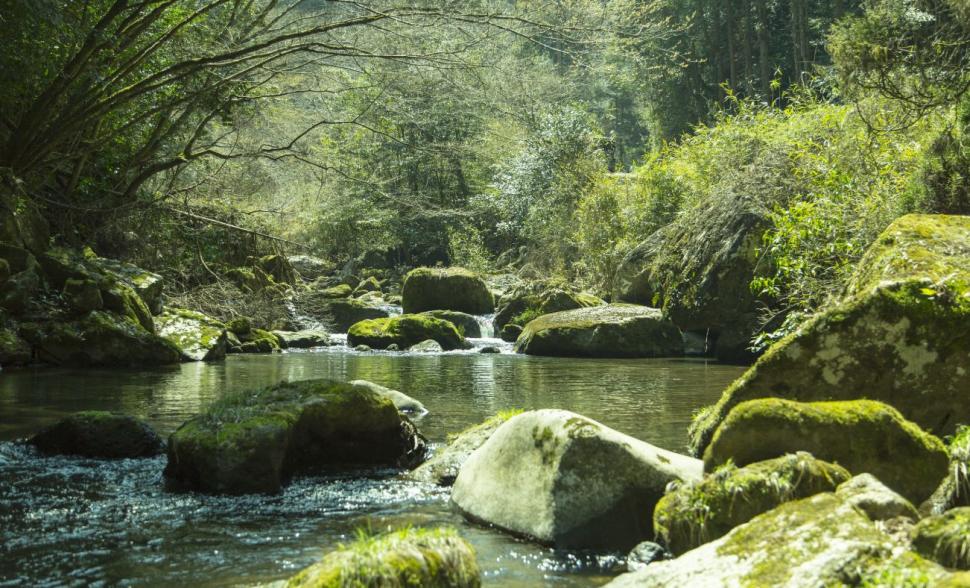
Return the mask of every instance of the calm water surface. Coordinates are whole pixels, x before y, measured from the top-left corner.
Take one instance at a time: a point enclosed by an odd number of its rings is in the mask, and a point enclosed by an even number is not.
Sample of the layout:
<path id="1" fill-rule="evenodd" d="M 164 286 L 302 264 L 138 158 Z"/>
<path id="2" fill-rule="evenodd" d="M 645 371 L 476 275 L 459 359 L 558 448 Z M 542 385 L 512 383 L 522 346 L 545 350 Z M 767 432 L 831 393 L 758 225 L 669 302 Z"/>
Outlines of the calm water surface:
<path id="1" fill-rule="evenodd" d="M 623 554 L 560 552 L 514 539 L 497 532 L 466 523 L 448 507 L 449 491 L 403 480 L 392 472 L 367 477 L 300 478 L 278 496 L 220 497 L 165 492 L 160 481 L 165 458 L 108 462 L 66 457 L 43 457 L 14 441 L 74 411 L 92 409 L 119 411 L 142 417 L 166 435 L 222 394 L 277 382 L 312 378 L 365 379 L 402 391 L 422 401 L 431 412 L 418 422 L 422 432 L 434 443 L 505 408 L 562 408 L 578 412 L 623 432 L 665 448 L 682 452 L 692 411 L 713 401 L 743 369 L 700 360 L 585 360 L 468 353 L 429 355 L 356 353 L 336 348 L 323 351 L 272 355 L 233 356 L 217 364 L 192 363 L 155 371 L 41 369 L 0 374 L 0 586 L 109 585 L 245 585 L 285 578 L 364 528 L 376 531 L 408 525 L 453 524 L 475 545 L 488 586 L 586 586 L 602 584 L 620 569 Z"/>

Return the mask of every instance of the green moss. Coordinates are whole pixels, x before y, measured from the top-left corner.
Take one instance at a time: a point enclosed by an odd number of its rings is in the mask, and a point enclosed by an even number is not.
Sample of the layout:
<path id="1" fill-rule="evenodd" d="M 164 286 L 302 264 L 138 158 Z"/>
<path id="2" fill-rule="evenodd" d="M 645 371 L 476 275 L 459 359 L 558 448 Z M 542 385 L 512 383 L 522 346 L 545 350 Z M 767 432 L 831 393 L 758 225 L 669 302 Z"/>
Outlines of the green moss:
<path id="1" fill-rule="evenodd" d="M 402 285 L 402 304 L 405 314 L 418 313 L 430 310 L 451 310 L 473 314 L 485 314 L 494 311 L 494 298 L 484 282 L 478 275 L 463 268 L 453 267 L 449 268 L 418 268 L 408 273 Z"/>
<path id="2" fill-rule="evenodd" d="M 783 503 L 823 492 L 834 491 L 837 485 L 848 480 L 851 476 L 844 468 L 818 460 L 805 452 L 759 462 L 740 468 L 729 462 L 699 482 L 683 484 L 664 496 L 654 510 L 654 529 L 657 536 L 673 553 L 680 554 L 724 535 L 734 528 Z"/>
<path id="3" fill-rule="evenodd" d="M 970 506 L 952 509 L 940 515 L 932 516 L 923 519 L 912 529 L 911 538 L 913 549 L 922 555 L 933 560 L 946 567 L 970 571 Z"/>
<path id="4" fill-rule="evenodd" d="M 236 335 L 248 335 L 252 329 L 252 323 L 250 319 L 246 317 L 237 317 L 230 320 L 227 324 L 227 328 Z"/>
<path id="5" fill-rule="evenodd" d="M 941 441 L 905 419 L 893 408 L 880 402 L 865 400 L 804 403 L 772 398 L 744 402 L 735 407 L 717 430 L 704 455 L 705 469 L 709 472 L 730 459 L 741 466 L 788 453 L 806 450 L 819 459 L 840 464 L 854 474 L 869 472 L 914 503 L 918 503 L 930 496 L 939 480 L 945 476 L 948 461 L 946 450 Z"/>
<path id="6" fill-rule="evenodd" d="M 321 290 L 319 295 L 325 298 L 347 298 L 352 294 L 353 290 L 348 284 L 340 284 L 335 286 Z"/>
<path id="7" fill-rule="evenodd" d="M 473 548 L 451 528 L 422 529 L 406 528 L 393 532 L 376 536 L 361 532 L 353 543 L 339 546 L 337 550 L 329 554 L 319 563 L 304 570 L 289 580 L 287 586 L 302 587 L 336 588 L 370 586 L 390 588 L 477 588 L 482 583 Z"/>
<path id="8" fill-rule="evenodd" d="M 464 339 L 455 326 L 450 322 L 425 315 L 406 315 L 361 321 L 351 326 L 348 332 L 348 344 L 352 346 L 365 345 L 377 349 L 384 349 L 394 343 L 402 350 L 429 339 L 436 341 L 446 350 L 458 349 L 464 347 Z"/>

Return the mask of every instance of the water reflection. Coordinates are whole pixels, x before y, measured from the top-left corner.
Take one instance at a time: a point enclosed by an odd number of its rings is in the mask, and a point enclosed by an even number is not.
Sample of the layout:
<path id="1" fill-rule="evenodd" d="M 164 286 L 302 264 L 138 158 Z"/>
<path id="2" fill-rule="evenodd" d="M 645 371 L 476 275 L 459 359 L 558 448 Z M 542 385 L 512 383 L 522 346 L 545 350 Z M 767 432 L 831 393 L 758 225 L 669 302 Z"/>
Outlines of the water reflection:
<path id="1" fill-rule="evenodd" d="M 455 524 L 476 547 L 487 584 L 507 586 L 587 586 L 605 582 L 622 561 L 614 554 L 561 553 L 467 524 L 448 507 L 448 492 L 388 476 L 363 478 L 312 478 L 298 480 L 279 496 L 231 498 L 165 493 L 160 480 L 165 458 L 110 462 L 36 455 L 31 448 L 0 441 L 0 585 L 116 583 L 222 585 L 279 579 L 316 560 L 322 552 L 351 537 L 357 527 L 380 529 L 404 525 Z M 367 354 L 329 352 L 231 357 L 223 363 L 196 363 L 149 371 L 49 369 L 0 374 L 0 440 L 8 441 L 28 434 L 70 412 L 85 409 L 118 410 L 145 418 L 165 434 L 226 392 L 271 384 L 280 380 L 314 378 L 367 379 L 403 391 L 422 401 L 431 412 L 419 424 L 427 436 L 437 441 L 504 408 L 568 408 L 662 447 L 681 450 L 692 411 L 713 401 L 741 369 L 693 360 L 583 360 L 471 354 L 417 355 Z"/>

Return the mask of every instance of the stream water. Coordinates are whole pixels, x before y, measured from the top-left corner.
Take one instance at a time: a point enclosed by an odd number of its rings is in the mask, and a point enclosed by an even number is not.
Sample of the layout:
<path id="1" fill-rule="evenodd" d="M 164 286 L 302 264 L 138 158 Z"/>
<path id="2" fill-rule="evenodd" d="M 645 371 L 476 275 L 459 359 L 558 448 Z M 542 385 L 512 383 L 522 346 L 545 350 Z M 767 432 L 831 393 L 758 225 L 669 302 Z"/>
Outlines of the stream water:
<path id="1" fill-rule="evenodd" d="M 302 478 L 277 496 L 219 497 L 165 492 L 161 476 L 165 459 L 102 461 L 63 457 L 45 457 L 14 441 L 78 409 L 116 410 L 144 418 L 165 435 L 224 393 L 288 380 L 315 378 L 366 379 L 404 392 L 422 401 L 431 412 L 417 423 L 429 440 L 440 444 L 449 434 L 481 421 L 502 408 L 565 408 L 662 447 L 682 451 L 691 412 L 712 401 L 743 369 L 697 359 L 659 360 L 580 360 L 477 353 L 419 354 L 359 353 L 336 347 L 323 350 L 267 355 L 231 356 L 222 363 L 191 363 L 152 371 L 41 369 L 0 373 L 0 586 L 111 585 L 249 585 L 288 577 L 340 543 L 352 540 L 357 529 L 383 530 L 408 525 L 453 524 L 475 545 L 487 586 L 588 586 L 601 584 L 621 570 L 622 554 L 555 551 L 464 522 L 449 506 L 449 490 L 402 480 L 392 472 L 361 477 Z"/>

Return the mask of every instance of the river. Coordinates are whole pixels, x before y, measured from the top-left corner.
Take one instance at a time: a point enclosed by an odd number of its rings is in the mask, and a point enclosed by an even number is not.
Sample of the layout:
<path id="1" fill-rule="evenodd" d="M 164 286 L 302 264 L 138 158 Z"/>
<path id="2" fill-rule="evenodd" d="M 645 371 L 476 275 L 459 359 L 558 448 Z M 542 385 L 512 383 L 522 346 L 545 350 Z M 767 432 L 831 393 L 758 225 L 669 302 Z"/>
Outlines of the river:
<path id="1" fill-rule="evenodd" d="M 144 418 L 165 436 L 222 394 L 277 382 L 313 378 L 366 379 L 404 392 L 424 402 L 430 413 L 418 421 L 421 431 L 434 443 L 503 409 L 563 408 L 583 414 L 630 435 L 671 450 L 682 451 L 693 411 L 712 402 L 743 369 L 700 359 L 634 360 L 586 360 L 468 352 L 439 354 L 358 353 L 341 347 L 270 355 L 231 356 L 219 363 L 188 363 L 162 370 L 35 369 L 0 373 L 0 586 L 111 585 L 247 585 L 286 578 L 341 542 L 351 541 L 359 528 L 376 531 L 408 525 L 453 524 L 475 545 L 486 586 L 590 586 L 604 583 L 623 566 L 622 554 L 563 552 L 525 542 L 463 521 L 450 507 L 448 490 L 403 480 L 390 471 L 362 477 L 301 478 L 277 496 L 221 497 L 166 492 L 161 481 L 165 458 L 112 461 L 43 456 L 15 441 L 72 412 L 90 409 L 119 411 Z"/>

